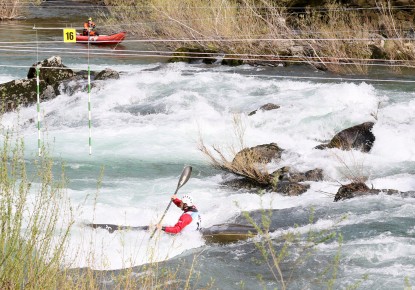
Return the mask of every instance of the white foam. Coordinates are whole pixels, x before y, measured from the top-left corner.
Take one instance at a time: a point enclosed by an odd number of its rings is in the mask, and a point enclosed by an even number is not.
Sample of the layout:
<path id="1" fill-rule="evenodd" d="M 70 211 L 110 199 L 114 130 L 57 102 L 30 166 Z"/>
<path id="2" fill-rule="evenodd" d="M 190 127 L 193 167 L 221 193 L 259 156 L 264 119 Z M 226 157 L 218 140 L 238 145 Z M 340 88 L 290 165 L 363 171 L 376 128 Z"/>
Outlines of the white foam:
<path id="1" fill-rule="evenodd" d="M 384 92 L 367 83 L 320 83 L 245 76 L 234 72 L 234 68 L 221 67 L 207 71 L 201 67 L 183 64 L 156 65 L 116 66 L 116 70 L 129 70 L 118 79 L 101 83 L 91 91 L 92 114 L 92 139 L 93 155 L 89 157 L 88 142 L 89 133 L 87 93 L 79 92 L 72 96 L 63 95 L 41 104 L 42 120 L 42 139 L 46 138 L 52 149 L 51 155 L 67 162 L 71 172 L 70 195 L 75 207 L 81 208 L 77 216 L 71 246 L 73 252 L 82 240 L 82 236 L 94 234 L 97 242 L 93 248 L 106 254 L 95 264 L 98 269 L 108 264 L 110 268 L 123 267 L 120 257 L 133 256 L 132 265 L 149 262 L 152 258 L 146 256 L 147 250 L 153 246 L 148 240 L 149 234 L 144 232 L 110 234 L 106 231 L 85 229 L 80 226 L 84 221 L 108 222 L 134 226 L 153 224 L 159 220 L 177 183 L 177 176 L 162 170 L 169 164 L 189 164 L 199 167 L 207 166 L 208 161 L 197 148 L 200 135 L 207 146 L 216 145 L 222 148 L 228 157 L 233 158 L 225 149 L 237 145 L 232 119 L 235 113 L 239 113 L 245 128 L 245 146 L 275 142 L 284 149 L 282 160 L 269 165 L 273 170 L 289 164 L 294 170 L 305 171 L 318 167 L 324 170 L 325 182 L 311 183 L 310 190 L 297 198 L 268 193 L 261 196 L 243 190 L 238 191 L 218 186 L 223 176 L 203 172 L 201 176 L 194 176 L 182 190 L 192 195 L 202 214 L 204 227 L 226 222 L 246 210 L 255 210 L 263 207 L 281 209 L 299 206 L 330 205 L 341 181 L 346 184 L 347 178 L 340 170 L 348 167 L 368 177 L 376 188 L 393 188 L 404 191 L 415 190 L 414 171 L 414 101 L 411 93 L 402 98 L 399 92 Z M 378 101 L 383 101 L 378 113 L 378 120 L 373 129 L 376 141 L 370 154 L 355 151 L 325 150 L 312 149 L 317 145 L 331 139 L 339 130 L 375 119 L 370 115 L 378 110 Z M 19 121 L 18 131 L 24 138 L 29 158 L 35 158 L 37 151 L 36 105 L 23 108 L 17 113 L 4 113 L 1 122 L 3 127 L 13 127 Z M 204 243 L 200 238 L 162 235 L 156 260 L 174 256 Z M 93 197 L 96 191 L 100 164 L 108 167 L 96 203 Z M 380 213 L 375 211 L 367 216 L 359 214 L 359 209 L 354 209 L 358 212 L 350 217 L 351 223 L 359 223 L 367 219 L 378 218 Z M 269 102 L 281 105 L 279 109 L 248 116 L 250 112 Z M 181 211 L 172 206 L 163 221 L 167 224 L 175 224 Z M 322 229 L 332 226 L 329 220 L 317 222 L 316 227 Z M 148 176 L 147 168 L 154 170 L 156 176 Z M 408 209 L 400 208 L 397 213 L 407 214 Z M 239 69 L 249 72 L 252 68 L 246 66 Z M 11 76 L 0 74 L 0 80 Z M 80 265 L 86 265 L 85 261 L 77 260 Z M 126 252 L 120 256 L 123 244 Z M 103 65 L 94 69 L 101 69 L 107 66 Z"/>
<path id="2" fill-rule="evenodd" d="M 6 74 L 2 75 L 0 75 L 0 84 L 1 84 L 11 81 L 15 79 L 18 79 L 18 77 L 12 75 Z"/>

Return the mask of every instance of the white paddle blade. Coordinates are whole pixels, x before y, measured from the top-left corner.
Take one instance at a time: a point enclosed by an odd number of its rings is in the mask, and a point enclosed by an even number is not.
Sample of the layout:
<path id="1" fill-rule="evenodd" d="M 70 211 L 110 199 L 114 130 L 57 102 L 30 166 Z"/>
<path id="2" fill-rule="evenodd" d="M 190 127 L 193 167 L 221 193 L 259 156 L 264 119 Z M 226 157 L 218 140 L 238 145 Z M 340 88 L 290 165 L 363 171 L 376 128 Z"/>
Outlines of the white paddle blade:
<path id="1" fill-rule="evenodd" d="M 183 186 L 189 179 L 191 175 L 192 169 L 192 167 L 190 166 L 186 166 L 183 170 L 183 171 L 180 177 L 177 188 L 179 188 Z"/>

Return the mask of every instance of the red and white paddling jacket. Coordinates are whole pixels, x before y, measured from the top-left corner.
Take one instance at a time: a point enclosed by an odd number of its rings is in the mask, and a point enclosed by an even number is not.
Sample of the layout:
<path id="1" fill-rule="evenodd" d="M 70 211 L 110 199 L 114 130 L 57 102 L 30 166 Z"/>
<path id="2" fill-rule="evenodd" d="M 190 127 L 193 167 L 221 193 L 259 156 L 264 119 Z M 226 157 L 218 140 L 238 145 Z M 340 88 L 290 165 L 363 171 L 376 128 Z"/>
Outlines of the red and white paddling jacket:
<path id="1" fill-rule="evenodd" d="M 195 206 L 190 206 L 192 207 L 187 207 L 184 211 L 184 212 L 180 217 L 178 221 L 174 226 L 170 227 L 162 227 L 162 231 L 163 230 L 168 233 L 176 234 L 182 232 L 185 227 L 187 232 L 188 230 L 192 231 L 196 231 L 200 229 L 201 227 L 201 218 L 198 211 Z M 181 201 L 181 200 L 177 198 L 173 200 L 173 202 L 176 206 L 180 207 Z"/>

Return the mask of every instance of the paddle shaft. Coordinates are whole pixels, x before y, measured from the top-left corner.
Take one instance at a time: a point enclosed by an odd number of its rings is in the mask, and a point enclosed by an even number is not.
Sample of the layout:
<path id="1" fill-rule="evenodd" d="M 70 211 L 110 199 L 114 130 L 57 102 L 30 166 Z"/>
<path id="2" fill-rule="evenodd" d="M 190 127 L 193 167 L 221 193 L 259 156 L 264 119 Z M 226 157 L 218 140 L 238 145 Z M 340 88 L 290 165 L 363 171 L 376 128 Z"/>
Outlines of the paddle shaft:
<path id="1" fill-rule="evenodd" d="M 158 224 L 160 224 L 164 218 L 164 217 L 166 214 L 168 210 L 171 205 L 173 200 L 171 199 L 168 205 L 161 218 Z M 157 230 L 157 228 L 155 228 L 151 236 L 150 237 L 151 240 L 152 238 L 156 232 Z M 178 191 L 180 187 L 178 186 L 176 189 L 175 193 L 174 194 L 175 196 Z"/>
<path id="2" fill-rule="evenodd" d="M 183 170 L 181 175 L 176 189 L 174 193 L 175 196 L 180 188 L 189 180 L 192 170 L 192 167 L 190 166 L 186 166 Z M 169 208 L 171 205 L 172 201 L 171 199 L 158 224 L 160 224 L 161 223 Z M 151 240 L 157 230 L 157 227 L 156 227 L 150 237 Z"/>

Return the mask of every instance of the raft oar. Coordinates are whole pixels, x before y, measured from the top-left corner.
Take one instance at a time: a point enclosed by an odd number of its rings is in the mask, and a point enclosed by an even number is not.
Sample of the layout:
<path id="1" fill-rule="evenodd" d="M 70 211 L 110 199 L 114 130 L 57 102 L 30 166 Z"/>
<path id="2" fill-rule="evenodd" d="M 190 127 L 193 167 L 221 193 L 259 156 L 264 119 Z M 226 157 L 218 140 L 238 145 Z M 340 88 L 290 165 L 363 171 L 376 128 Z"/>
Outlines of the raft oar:
<path id="1" fill-rule="evenodd" d="M 190 166 L 186 166 L 183 170 L 181 175 L 176 189 L 174 195 L 176 195 L 176 194 L 181 187 L 189 180 L 192 171 L 192 167 Z M 171 199 L 158 224 L 160 224 L 161 223 L 169 208 L 171 205 L 172 201 Z M 153 232 L 150 237 L 151 240 L 157 230 L 157 227 Z"/>

